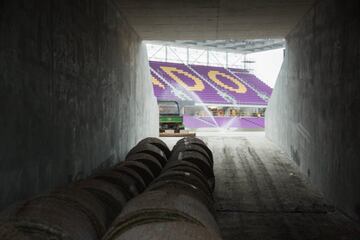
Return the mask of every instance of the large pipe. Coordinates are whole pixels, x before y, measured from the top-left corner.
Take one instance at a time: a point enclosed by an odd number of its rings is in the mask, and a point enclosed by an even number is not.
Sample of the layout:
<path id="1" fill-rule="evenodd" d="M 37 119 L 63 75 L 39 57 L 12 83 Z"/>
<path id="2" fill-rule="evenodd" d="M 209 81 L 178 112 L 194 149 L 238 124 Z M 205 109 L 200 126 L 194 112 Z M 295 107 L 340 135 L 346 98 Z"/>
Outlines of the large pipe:
<path id="1" fill-rule="evenodd" d="M 101 239 L 109 225 L 124 207 L 127 201 L 144 191 L 147 186 L 159 175 L 163 167 L 167 162 L 167 155 L 170 151 L 165 144 L 161 140 L 153 138 L 141 140 L 127 155 L 126 161 L 123 161 L 111 168 L 100 171 L 86 179 L 72 184 L 66 188 L 35 197 L 29 200 L 18 203 L 10 207 L 0 214 L 0 238 L 3 240 L 35 239 L 44 240 L 52 239 L 57 240 L 96 240 Z"/>
<path id="2" fill-rule="evenodd" d="M 221 240 L 220 232 L 214 217 L 214 205 L 212 194 L 214 184 L 213 161 L 211 151 L 203 141 L 195 139 L 183 139 L 178 142 L 174 148 L 171 155 L 170 160 L 165 166 L 159 177 L 154 180 L 146 191 L 129 202 L 113 223 L 103 240 L 165 240 L 169 239 L 176 240 Z M 199 147 L 203 149 L 199 151 Z"/>

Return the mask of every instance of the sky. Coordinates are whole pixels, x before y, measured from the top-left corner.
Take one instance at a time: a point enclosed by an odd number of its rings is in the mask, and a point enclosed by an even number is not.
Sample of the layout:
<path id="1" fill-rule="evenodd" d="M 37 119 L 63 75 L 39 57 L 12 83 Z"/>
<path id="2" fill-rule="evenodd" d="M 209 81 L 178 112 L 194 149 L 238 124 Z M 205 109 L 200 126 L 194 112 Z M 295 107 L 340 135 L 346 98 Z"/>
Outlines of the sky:
<path id="1" fill-rule="evenodd" d="M 284 52 L 284 48 L 280 48 L 282 49 L 278 49 L 249 54 L 248 55 L 249 58 L 255 61 L 255 62 L 252 67 L 254 71 L 253 73 L 263 81 L 273 88 L 275 85 L 275 83 L 283 61 Z"/>
<path id="2" fill-rule="evenodd" d="M 284 49 L 278 49 L 259 52 L 246 55 L 240 54 L 229 53 L 227 59 L 229 67 L 245 69 L 244 68 L 251 69 L 253 74 L 273 88 L 274 86 L 283 61 Z M 185 63 L 189 60 L 189 64 L 194 64 L 216 66 L 226 66 L 226 52 L 210 51 L 208 53 L 204 50 L 193 49 L 189 49 L 189 57 L 187 57 L 187 49 L 179 47 L 168 47 L 167 51 L 162 45 L 147 44 L 148 56 L 150 60 Z M 254 61 L 254 63 L 244 63 L 244 59 Z"/>

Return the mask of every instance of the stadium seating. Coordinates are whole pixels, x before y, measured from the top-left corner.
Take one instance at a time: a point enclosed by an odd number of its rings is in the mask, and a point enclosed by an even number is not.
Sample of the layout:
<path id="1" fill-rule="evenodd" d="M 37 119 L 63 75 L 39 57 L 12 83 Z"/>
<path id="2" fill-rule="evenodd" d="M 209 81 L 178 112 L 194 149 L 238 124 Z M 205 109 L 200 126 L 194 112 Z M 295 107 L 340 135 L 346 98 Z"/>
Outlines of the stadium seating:
<path id="1" fill-rule="evenodd" d="M 159 79 L 151 73 L 152 82 L 155 96 L 159 100 L 164 100 L 179 101 L 180 99 L 173 93 L 171 88 L 166 84 Z"/>
<path id="2" fill-rule="evenodd" d="M 218 92 L 207 83 L 194 74 L 187 66 L 183 64 L 173 63 L 157 62 L 151 61 L 149 66 L 159 74 L 177 89 L 185 92 L 189 96 L 196 102 L 214 104 L 229 104 L 229 102 L 218 94 Z"/>
<path id="3" fill-rule="evenodd" d="M 247 105 L 267 105 L 267 102 L 260 97 L 259 97 L 257 93 L 250 88 L 249 88 L 238 79 L 236 78 L 229 72 L 224 68 L 220 67 L 193 65 L 191 67 L 196 71 L 209 80 L 216 84 L 221 90 L 225 92 L 236 100 L 238 104 Z"/>
<path id="4" fill-rule="evenodd" d="M 271 88 L 258 78 L 256 76 L 245 71 L 245 72 L 238 69 L 231 69 L 231 70 L 234 74 L 240 78 L 245 81 L 253 87 L 259 92 L 269 97 L 270 97 L 272 92 L 272 88 Z"/>
<path id="5" fill-rule="evenodd" d="M 162 100 L 176 100 L 179 98 L 174 95 L 172 89 L 167 85 L 170 84 L 176 89 L 183 92 L 192 99 L 195 103 L 216 104 L 233 104 L 229 100 L 221 96 L 218 91 L 225 93 L 235 99 L 238 105 L 246 105 L 263 106 L 267 105 L 267 101 L 260 97 L 258 93 L 270 97 L 272 89 L 255 76 L 245 70 L 235 69 L 231 69 L 231 72 L 224 68 L 219 67 L 195 65 L 191 65 L 191 70 L 187 65 L 178 63 L 160 62 L 150 61 L 150 67 L 168 83 L 164 82 L 152 73 L 152 80 L 156 97 Z"/>

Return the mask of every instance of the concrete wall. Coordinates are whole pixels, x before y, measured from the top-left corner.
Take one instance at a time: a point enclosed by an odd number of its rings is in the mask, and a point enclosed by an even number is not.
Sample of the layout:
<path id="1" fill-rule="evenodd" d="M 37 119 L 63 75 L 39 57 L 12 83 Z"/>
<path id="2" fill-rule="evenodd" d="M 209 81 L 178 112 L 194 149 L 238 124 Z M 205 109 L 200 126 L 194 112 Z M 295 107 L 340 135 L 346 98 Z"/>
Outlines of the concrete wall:
<path id="1" fill-rule="evenodd" d="M 287 50 L 285 59 L 266 113 L 266 135 L 286 151 L 316 186 L 324 193 L 327 198 L 339 208 L 354 218 L 360 220 L 360 161 L 359 157 L 360 143 L 359 111 L 360 107 L 360 38 L 359 34 L 360 24 L 360 1 L 347 1 L 325 0 L 319 2 L 301 21 L 297 26 L 287 37 Z"/>
<path id="2" fill-rule="evenodd" d="M 158 131 L 158 111 L 150 79 L 146 50 L 138 36 L 124 20 L 114 2 L 110 0 L 98 1 L 93 0 L 61 1 L 37 0 L 31 1 L 16 0 L 12 1 L 0 1 L 0 166 L 0 209 L 17 199 L 22 199 L 57 186 L 61 186 L 91 173 L 95 169 L 110 165 L 123 158 L 126 152 L 142 137 L 156 135 Z"/>

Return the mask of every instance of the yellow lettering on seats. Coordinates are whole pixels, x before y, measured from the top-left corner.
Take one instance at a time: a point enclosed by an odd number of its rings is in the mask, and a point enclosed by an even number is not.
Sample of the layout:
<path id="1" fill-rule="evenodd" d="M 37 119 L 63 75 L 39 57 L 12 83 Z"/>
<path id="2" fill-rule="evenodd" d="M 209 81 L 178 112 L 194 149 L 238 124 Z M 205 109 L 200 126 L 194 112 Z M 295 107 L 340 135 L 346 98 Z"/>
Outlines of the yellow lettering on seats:
<path id="1" fill-rule="evenodd" d="M 152 76 L 151 78 L 152 82 L 152 84 L 157 86 L 163 89 L 165 89 L 165 87 L 159 80 Z"/>
<path id="2" fill-rule="evenodd" d="M 247 91 L 247 89 L 240 81 L 233 77 L 215 70 L 212 70 L 208 72 L 208 77 L 217 84 L 222 87 L 230 91 L 232 91 L 238 93 L 246 93 Z M 218 75 L 228 79 L 229 80 L 234 83 L 237 87 L 237 88 L 232 87 L 224 83 L 216 77 L 218 76 Z"/>
<path id="3" fill-rule="evenodd" d="M 174 67 L 170 67 L 162 66 L 161 69 L 165 72 L 175 81 L 180 85 L 186 89 L 190 91 L 202 91 L 206 88 L 205 87 L 203 83 L 202 80 L 197 77 L 196 77 L 191 74 L 180 69 L 178 69 Z M 195 84 L 192 86 L 187 85 L 186 83 L 173 73 L 176 73 L 181 74 L 193 80 Z"/>

